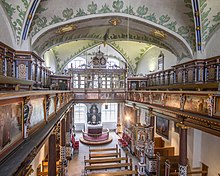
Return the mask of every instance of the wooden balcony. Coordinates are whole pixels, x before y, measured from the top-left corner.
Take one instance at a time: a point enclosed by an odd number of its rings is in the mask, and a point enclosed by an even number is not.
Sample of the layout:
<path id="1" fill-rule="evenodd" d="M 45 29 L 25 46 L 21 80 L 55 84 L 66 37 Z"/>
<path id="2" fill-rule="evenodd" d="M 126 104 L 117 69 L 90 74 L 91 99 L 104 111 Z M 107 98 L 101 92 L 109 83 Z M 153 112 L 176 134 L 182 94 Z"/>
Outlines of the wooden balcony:
<path id="1" fill-rule="evenodd" d="M 128 90 L 146 90 L 161 89 L 178 90 L 182 89 L 187 90 L 218 90 L 218 83 L 220 79 L 220 71 L 219 62 L 220 56 L 215 57 L 203 60 L 195 60 L 174 66 L 170 69 L 165 70 L 150 74 L 140 77 L 137 76 L 128 78 Z"/>

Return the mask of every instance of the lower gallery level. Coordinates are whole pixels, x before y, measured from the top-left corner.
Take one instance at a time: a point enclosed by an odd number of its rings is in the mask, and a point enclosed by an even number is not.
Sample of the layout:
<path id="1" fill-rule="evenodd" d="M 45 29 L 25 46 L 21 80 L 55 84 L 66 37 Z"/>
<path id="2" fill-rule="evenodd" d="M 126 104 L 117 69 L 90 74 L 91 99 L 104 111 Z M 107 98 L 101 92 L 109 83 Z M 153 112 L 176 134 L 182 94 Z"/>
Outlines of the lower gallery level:
<path id="1" fill-rule="evenodd" d="M 2 116 L 1 137 L 1 155 L 2 157 L 0 171 L 1 175 L 29 175 L 33 176 L 52 175 L 86 176 L 93 175 L 127 175 L 126 172 L 135 175 L 179 175 L 183 171 L 188 174 L 201 175 L 215 175 L 219 173 L 219 152 L 218 147 L 220 143 L 219 137 L 188 125 L 183 116 L 179 115 L 176 119 L 172 113 L 147 106 L 142 103 L 129 101 L 117 103 L 87 102 L 78 103 L 68 102 L 69 93 L 64 93 L 59 95 L 51 96 L 49 103 L 43 103 L 44 97 L 39 98 L 35 96 L 25 100 L 24 109 L 24 126 L 18 127 L 22 123 L 18 120 L 21 113 L 19 103 L 16 99 L 9 104 L 1 105 L 1 112 L 8 111 L 13 118 L 9 121 Z M 43 111 L 47 104 L 48 114 L 44 115 Z"/>

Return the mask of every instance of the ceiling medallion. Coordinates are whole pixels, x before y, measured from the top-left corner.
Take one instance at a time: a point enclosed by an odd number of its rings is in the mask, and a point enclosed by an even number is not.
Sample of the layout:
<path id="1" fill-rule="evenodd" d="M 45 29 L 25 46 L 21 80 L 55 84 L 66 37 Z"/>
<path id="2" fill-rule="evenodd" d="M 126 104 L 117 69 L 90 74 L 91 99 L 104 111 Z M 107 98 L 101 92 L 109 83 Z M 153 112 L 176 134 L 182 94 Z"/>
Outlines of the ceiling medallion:
<path id="1" fill-rule="evenodd" d="M 116 26 L 120 24 L 121 22 L 122 21 L 118 18 L 113 18 L 109 20 L 109 22 L 112 26 Z"/>
<path id="2" fill-rule="evenodd" d="M 166 35 L 163 31 L 157 30 L 155 29 L 153 32 L 154 36 L 159 38 L 164 39 L 166 38 L 167 34 Z"/>
<path id="3" fill-rule="evenodd" d="M 78 27 L 74 24 L 69 24 L 71 25 L 66 25 L 62 27 L 58 28 L 59 29 L 55 32 L 58 34 L 60 34 L 72 31 L 76 29 Z"/>

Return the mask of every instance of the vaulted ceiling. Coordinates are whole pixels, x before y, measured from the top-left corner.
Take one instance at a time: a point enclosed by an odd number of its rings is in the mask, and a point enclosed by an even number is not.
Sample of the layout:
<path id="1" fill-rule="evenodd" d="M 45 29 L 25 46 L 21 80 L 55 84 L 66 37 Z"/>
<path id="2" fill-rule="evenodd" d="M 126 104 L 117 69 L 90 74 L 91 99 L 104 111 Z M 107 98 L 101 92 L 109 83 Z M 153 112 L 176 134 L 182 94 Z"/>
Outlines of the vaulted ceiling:
<path id="1" fill-rule="evenodd" d="M 118 0 L 110 1 L 104 0 L 100 1 L 96 0 L 84 0 L 79 1 L 75 0 L 22 0 L 18 1 L 10 0 L 1 0 L 0 3 L 11 26 L 17 46 L 21 45 L 25 40 L 30 40 L 32 49 L 41 55 L 50 49 L 56 47 L 56 49 L 66 43 L 71 42 L 71 45 L 77 45 L 77 52 L 75 48 L 69 55 L 77 54 L 100 43 L 105 42 L 123 52 L 124 57 L 128 56 L 130 60 L 140 57 L 141 51 L 145 50 L 147 46 L 156 46 L 164 48 L 176 55 L 179 60 L 185 57 L 192 58 L 195 52 L 202 50 L 214 33 L 220 27 L 220 3 L 216 0 L 153 0 L 155 1 L 143 0 L 134 1 L 128 0 Z M 136 51 L 134 46 L 132 55 L 131 52 L 132 49 L 128 44 L 124 45 L 122 41 L 131 42 L 132 47 L 135 41 Z M 66 62 L 64 59 L 62 62 Z"/>

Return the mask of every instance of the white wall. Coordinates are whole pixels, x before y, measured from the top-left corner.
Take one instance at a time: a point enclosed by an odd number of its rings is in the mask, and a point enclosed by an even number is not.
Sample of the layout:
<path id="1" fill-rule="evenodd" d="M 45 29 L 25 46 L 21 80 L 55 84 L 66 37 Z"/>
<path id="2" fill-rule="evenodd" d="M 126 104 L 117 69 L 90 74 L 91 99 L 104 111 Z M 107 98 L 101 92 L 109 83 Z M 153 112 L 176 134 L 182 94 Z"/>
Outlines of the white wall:
<path id="1" fill-rule="evenodd" d="M 34 171 L 31 175 L 32 176 L 36 176 L 37 174 L 37 168 L 39 164 L 42 164 L 42 162 L 45 158 L 48 153 L 48 148 L 49 150 L 48 145 L 48 141 L 46 141 L 46 142 L 42 147 L 34 159 L 31 163 L 30 166 L 31 164 Z"/>
<path id="2" fill-rule="evenodd" d="M 189 163 L 192 168 L 197 168 L 201 166 L 200 163 L 201 161 L 209 167 L 208 175 L 213 176 L 217 176 L 220 171 L 220 157 L 219 159 L 220 153 L 219 147 L 220 145 L 220 137 L 215 136 L 195 129 L 190 128 L 189 130 L 188 128 L 188 132 L 187 139 L 188 137 L 187 144 L 188 142 L 187 149 L 187 156 L 189 160 Z"/>
<path id="3" fill-rule="evenodd" d="M 50 69 L 52 72 L 56 72 L 57 68 L 57 64 L 56 61 L 55 56 L 52 50 L 50 49 L 49 51 L 45 52 L 44 56 L 43 56 L 45 61 L 45 65 L 46 67 L 50 67 Z"/>
<path id="4" fill-rule="evenodd" d="M 154 47 L 152 48 L 146 52 L 146 53 L 143 57 L 139 62 L 137 66 L 137 74 L 143 73 L 141 74 L 147 74 L 151 71 L 156 72 L 158 71 L 158 57 L 161 50 L 164 54 L 164 69 L 167 69 L 176 64 L 177 64 L 177 57 L 175 55 L 168 51 L 162 48 L 156 47 Z"/>
<path id="5" fill-rule="evenodd" d="M 208 175 L 213 176 L 217 176 L 220 171 L 220 137 L 217 137 L 204 132 L 202 132 L 202 136 L 201 151 L 201 161 L 209 167 L 209 170 Z"/>
<path id="6" fill-rule="evenodd" d="M 14 48 L 15 43 L 14 45 L 13 42 L 11 38 L 10 32 L 8 28 L 9 26 L 10 28 L 9 23 L 9 21 L 7 24 L 4 18 L 5 15 L 5 19 L 6 18 L 5 14 L 1 14 L 5 12 L 2 11 L 2 9 L 0 9 L 0 25 L 1 23 L 0 32 L 0 41 L 5 44 L 13 48 Z"/>
<path id="7" fill-rule="evenodd" d="M 165 142 L 165 146 L 171 146 L 175 148 L 174 153 L 175 155 L 179 155 L 179 134 L 175 132 L 174 131 L 174 122 L 170 120 L 169 121 L 169 138 L 167 139 L 161 136 L 156 133 L 156 116 L 155 118 L 155 122 L 154 131 L 155 137 L 162 137 L 162 138 Z"/>
<path id="8" fill-rule="evenodd" d="M 213 56 L 218 56 L 220 55 L 220 51 L 219 47 L 220 45 L 220 39 L 219 41 L 220 35 L 220 29 L 218 30 L 217 30 L 208 42 L 205 49 L 206 54 L 206 58 L 215 57 Z"/>

